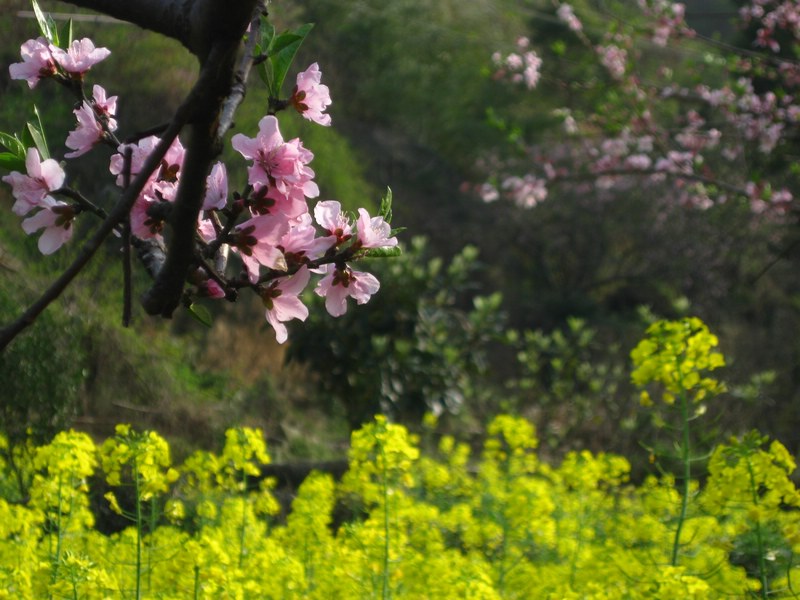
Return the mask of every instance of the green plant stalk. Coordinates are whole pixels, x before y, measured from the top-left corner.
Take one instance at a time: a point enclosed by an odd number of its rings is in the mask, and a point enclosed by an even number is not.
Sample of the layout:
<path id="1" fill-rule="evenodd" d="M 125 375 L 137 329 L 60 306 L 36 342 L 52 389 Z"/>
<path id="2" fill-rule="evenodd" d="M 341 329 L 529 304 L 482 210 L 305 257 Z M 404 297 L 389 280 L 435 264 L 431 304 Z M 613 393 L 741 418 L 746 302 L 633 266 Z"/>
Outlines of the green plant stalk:
<path id="1" fill-rule="evenodd" d="M 681 508 L 675 533 L 672 551 L 671 562 L 671 566 L 677 566 L 681 534 L 684 522 L 686 519 L 690 489 L 691 470 L 690 447 L 690 439 L 689 400 L 683 385 L 680 367 L 680 361 L 678 361 L 678 375 L 680 390 L 679 394 L 681 405 L 682 429 L 681 458 L 683 465 L 683 483 L 681 491 Z"/>
<path id="2" fill-rule="evenodd" d="M 200 570 L 199 566 L 195 565 L 194 568 L 194 576 L 193 599 L 195 600 L 199 600 L 200 596 Z"/>
<path id="3" fill-rule="evenodd" d="M 140 495 L 140 484 L 136 458 L 134 457 L 132 466 L 134 477 L 136 513 L 136 560 L 135 583 L 135 599 L 141 600 L 141 582 L 142 550 L 141 545 L 142 539 L 142 511 Z"/>
<path id="4" fill-rule="evenodd" d="M 53 566 L 51 580 L 52 584 L 56 583 L 58 576 L 63 535 L 62 530 L 62 512 L 61 508 L 62 498 L 62 488 L 63 484 L 62 475 L 59 473 L 58 494 L 58 502 L 56 526 L 57 530 L 56 545 L 56 550 L 53 556 Z"/>
<path id="5" fill-rule="evenodd" d="M 315 589 L 314 573 L 315 573 L 310 547 L 307 539 L 304 539 L 303 548 L 303 553 L 304 571 L 306 579 L 306 592 L 309 593 Z"/>
<path id="6" fill-rule="evenodd" d="M 384 447 L 379 445 L 383 464 L 382 483 L 382 492 L 384 508 L 384 538 L 382 596 L 383 600 L 387 600 L 391 597 L 391 593 L 389 583 L 389 566 L 390 544 L 390 526 L 388 500 L 389 502 L 388 485 L 387 463 Z"/>
<path id="7" fill-rule="evenodd" d="M 760 523 L 760 518 L 755 524 L 758 557 L 759 575 L 761 583 L 761 588 L 760 597 L 764 600 L 768 597 L 769 593 L 767 574 L 764 553 L 764 546 Z M 746 458 L 750 484 L 751 493 L 754 506 L 758 506 L 758 497 L 753 470 L 749 454 Z"/>
<path id="8" fill-rule="evenodd" d="M 150 534 L 150 539 L 147 545 L 147 590 L 149 594 L 151 592 L 152 568 L 152 535 L 155 530 L 157 513 L 156 512 L 156 499 L 154 495 L 150 500 L 149 525 L 148 533 Z"/>
<path id="9" fill-rule="evenodd" d="M 789 556 L 786 569 L 787 588 L 794 598 L 798 597 L 794 590 L 791 574 L 793 566 L 793 559 L 796 553 L 792 552 Z"/>

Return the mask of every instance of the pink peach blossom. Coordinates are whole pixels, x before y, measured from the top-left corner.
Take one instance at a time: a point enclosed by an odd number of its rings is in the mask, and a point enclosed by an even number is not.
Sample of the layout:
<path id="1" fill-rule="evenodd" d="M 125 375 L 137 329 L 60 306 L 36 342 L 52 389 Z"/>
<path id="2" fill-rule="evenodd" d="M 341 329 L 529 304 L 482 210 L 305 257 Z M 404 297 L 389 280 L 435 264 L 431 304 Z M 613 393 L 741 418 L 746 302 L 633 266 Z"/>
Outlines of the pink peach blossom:
<path id="1" fill-rule="evenodd" d="M 73 111 L 76 116 L 78 123 L 78 127 L 69 133 L 65 143 L 67 147 L 75 151 L 65 154 L 65 158 L 74 158 L 82 155 L 89 151 L 94 145 L 102 139 L 104 135 L 104 131 L 101 125 L 97 120 L 95 113 L 92 107 L 88 102 L 84 101 L 80 108 Z"/>
<path id="2" fill-rule="evenodd" d="M 266 309 L 266 319 L 274 329 L 278 343 L 283 343 L 289 338 L 285 322 L 294 319 L 305 321 L 309 313 L 308 309 L 301 301 L 298 296 L 304 290 L 310 279 L 310 274 L 307 266 L 302 266 L 294 275 L 277 279 L 272 282 L 260 293 Z"/>
<path id="3" fill-rule="evenodd" d="M 308 212 L 308 205 L 302 189 L 294 187 L 287 190 L 286 194 L 274 187 L 256 186 L 251 197 L 252 202 L 250 207 L 252 214 L 282 214 L 291 219 L 295 218 L 303 214 Z"/>
<path id="4" fill-rule="evenodd" d="M 34 40 L 29 40 L 22 44 L 20 51 L 23 62 L 19 63 L 14 63 L 9 66 L 9 72 L 11 79 L 20 80 L 26 80 L 31 89 L 37 85 L 40 79 L 52 76 L 57 72 L 56 63 L 50 50 L 49 44 L 45 38 L 40 37 Z"/>
<path id="5" fill-rule="evenodd" d="M 364 304 L 380 289 L 379 281 L 369 273 L 354 271 L 348 267 L 341 268 L 328 264 L 319 269 L 326 274 L 318 283 L 315 289 L 316 294 L 325 298 L 326 309 L 331 316 L 337 317 L 347 313 L 347 297 L 353 297 L 358 304 Z"/>
<path id="6" fill-rule="evenodd" d="M 88 38 L 73 41 L 66 51 L 51 45 L 50 50 L 55 60 L 63 70 L 72 75 L 80 77 L 94 65 L 105 59 L 110 54 L 110 50 L 104 47 L 96 48 L 92 40 Z"/>
<path id="7" fill-rule="evenodd" d="M 296 84 L 290 102 L 304 118 L 324 126 L 329 126 L 331 122 L 331 116 L 323 113 L 332 102 L 330 96 L 329 88 L 321 83 L 321 73 L 317 63 L 313 63 L 307 70 L 297 74 Z"/>
<path id="8" fill-rule="evenodd" d="M 282 215 L 259 215 L 239 224 L 232 233 L 234 240 L 231 244 L 239 254 L 244 264 L 251 283 L 256 283 L 260 275 L 260 265 L 280 271 L 284 271 L 288 268 L 282 251 L 277 247 L 281 239 L 287 232 L 289 228 L 288 220 Z"/>
<path id="9" fill-rule="evenodd" d="M 225 298 L 226 295 L 224 290 L 214 279 L 209 279 L 201 284 L 201 290 L 204 295 L 210 298 L 215 299 L 220 299 Z"/>
<path id="10" fill-rule="evenodd" d="M 1 179 L 12 186 L 12 194 L 16 200 L 11 211 L 20 216 L 24 216 L 35 207 L 39 205 L 48 194 L 62 186 L 66 175 L 58 162 L 53 159 L 41 160 L 37 148 L 28 148 L 26 155 L 26 166 L 27 176 L 15 171 Z"/>
<path id="11" fill-rule="evenodd" d="M 44 227 L 44 231 L 38 241 L 38 249 L 45 255 L 52 254 L 71 238 L 73 232 L 72 223 L 75 216 L 74 208 L 67 204 L 56 200 L 48 196 L 43 199 L 39 205 L 43 208 L 32 216 L 22 221 L 22 228 L 29 235 Z"/>
<path id="12" fill-rule="evenodd" d="M 358 208 L 359 217 L 357 221 L 358 239 L 363 248 L 373 248 L 392 247 L 397 246 L 398 242 L 396 237 L 389 237 L 391 234 L 391 227 L 381 216 L 370 217 L 367 211 L 362 208 Z"/>
<path id="13" fill-rule="evenodd" d="M 137 237 L 144 239 L 161 238 L 161 233 L 164 226 L 164 221 L 149 214 L 149 209 L 158 205 L 161 201 L 153 195 L 152 187 L 148 187 L 137 198 L 131 210 L 130 214 L 131 232 Z"/>
<path id="14" fill-rule="evenodd" d="M 106 121 L 106 128 L 112 132 L 117 130 L 117 123 L 115 118 L 116 114 L 117 96 L 107 97 L 106 90 L 99 85 L 94 85 L 92 98 L 93 102 L 93 107 L 97 116 L 103 117 Z"/>
<path id="15" fill-rule="evenodd" d="M 302 262 L 306 260 L 314 260 L 324 255 L 327 250 L 336 245 L 336 236 L 316 237 L 317 230 L 313 225 L 310 213 L 305 213 L 292 221 L 289 230 L 281 239 L 279 245 L 287 259 Z"/>
<path id="16" fill-rule="evenodd" d="M 225 165 L 221 162 L 217 162 L 213 167 L 206 181 L 206 191 L 202 208 L 204 210 L 221 209 L 225 207 L 227 203 L 228 188 L 227 175 Z"/>
<path id="17" fill-rule="evenodd" d="M 313 182 L 314 172 L 307 164 L 313 159 L 313 154 L 303 147 L 302 143 L 298 138 L 285 142 L 279 130 L 277 118 L 270 114 L 259 121 L 259 132 L 256 138 L 248 138 L 242 134 L 234 135 L 231 141 L 232 146 L 246 158 L 255 162 L 248 170 L 248 182 L 252 185 L 273 186 L 286 195 L 292 187 L 301 189 L 306 197 L 315 197 L 320 193 L 317 184 Z"/>
<path id="18" fill-rule="evenodd" d="M 314 211 L 314 217 L 318 224 L 330 235 L 335 236 L 338 245 L 347 241 L 352 237 L 352 225 L 349 219 L 341 210 L 341 205 L 338 201 L 332 200 L 317 202 Z"/>

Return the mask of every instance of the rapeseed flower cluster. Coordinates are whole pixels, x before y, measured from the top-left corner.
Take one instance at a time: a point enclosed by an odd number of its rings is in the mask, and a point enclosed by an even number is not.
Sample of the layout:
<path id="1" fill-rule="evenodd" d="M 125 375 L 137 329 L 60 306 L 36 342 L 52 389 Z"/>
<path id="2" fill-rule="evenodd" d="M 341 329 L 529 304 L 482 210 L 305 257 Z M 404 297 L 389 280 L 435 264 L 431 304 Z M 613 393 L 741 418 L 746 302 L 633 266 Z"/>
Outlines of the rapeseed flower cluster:
<path id="1" fill-rule="evenodd" d="M 280 518 L 269 485 L 261 485 L 260 469 L 270 458 L 258 430 L 231 430 L 222 454 L 197 453 L 178 466 L 170 464 L 167 443 L 151 432 L 139 433 L 122 426 L 113 439 L 97 447 L 84 433 L 62 432 L 48 445 L 36 449 L 30 465 L 31 494 L 24 503 L 0 499 L 0 597 L 15 598 L 327 598 L 536 598 L 651 599 L 744 597 L 768 588 L 770 597 L 791 597 L 800 572 L 793 558 L 800 545 L 799 495 L 790 478 L 795 463 L 783 446 L 754 435 L 717 447 L 710 461 L 707 481 L 692 481 L 693 516 L 684 523 L 680 565 L 670 564 L 672 533 L 681 501 L 672 476 L 650 477 L 637 487 L 629 482 L 630 464 L 624 457 L 585 451 L 569 453 L 558 465 L 549 465 L 538 458 L 536 428 L 523 419 L 503 414 L 487 425 L 488 436 L 479 455 L 450 437 L 441 437 L 436 451 L 423 456 L 413 435 L 381 416 L 353 435 L 349 471 L 339 483 L 328 474 L 312 473 L 300 487 L 285 518 Z M 142 519 L 112 536 L 95 531 L 88 498 L 100 474 L 130 503 L 124 491 L 138 477 Z M 137 510 L 125 503 L 120 512 L 135 514 Z"/>
<path id="2" fill-rule="evenodd" d="M 783 445 L 753 433 L 714 448 L 703 480 L 662 473 L 631 484 L 629 462 L 624 457 L 586 451 L 569 452 L 559 464 L 548 464 L 538 456 L 536 426 L 518 416 L 500 415 L 487 424 L 485 440 L 479 452 L 447 435 L 436 440 L 431 426 L 423 453 L 416 437 L 380 415 L 352 435 L 348 471 L 339 482 L 328 474 L 314 472 L 301 484 L 289 507 L 280 507 L 262 470 L 270 459 L 262 433 L 242 427 L 227 432 L 222 453 L 196 452 L 181 465 L 172 465 L 168 443 L 157 434 L 119 426 L 115 436 L 98 446 L 84 433 L 62 432 L 46 445 L 3 450 L 15 460 L 0 464 L 0 598 L 313 599 L 347 598 L 418 599 L 535 599 L 650 600 L 797 597 L 800 577 L 800 495 L 791 478 L 796 462 Z M 724 359 L 714 358 L 716 341 L 700 322 L 688 320 L 653 328 L 635 354 L 638 382 L 657 382 L 687 405 L 686 391 L 718 391 L 723 384 L 702 382 Z M 103 491 L 92 487 L 103 480 L 113 489 L 105 498 L 112 508 L 129 519 L 130 525 L 109 536 L 95 530 L 90 498 L 101 501 Z"/>
<path id="3" fill-rule="evenodd" d="M 725 365 L 724 356 L 713 348 L 718 347 L 718 340 L 701 320 L 694 316 L 676 321 L 657 321 L 647 329 L 646 336 L 630 354 L 635 367 L 631 374 L 632 383 L 642 387 L 650 383 L 660 383 L 664 388 L 662 399 L 665 404 L 674 404 L 677 394 L 686 393 L 697 403 L 724 391 L 724 385 L 719 381 L 707 375 L 707 373 Z M 642 393 L 642 403 L 646 405 L 651 402 L 648 391 Z"/>

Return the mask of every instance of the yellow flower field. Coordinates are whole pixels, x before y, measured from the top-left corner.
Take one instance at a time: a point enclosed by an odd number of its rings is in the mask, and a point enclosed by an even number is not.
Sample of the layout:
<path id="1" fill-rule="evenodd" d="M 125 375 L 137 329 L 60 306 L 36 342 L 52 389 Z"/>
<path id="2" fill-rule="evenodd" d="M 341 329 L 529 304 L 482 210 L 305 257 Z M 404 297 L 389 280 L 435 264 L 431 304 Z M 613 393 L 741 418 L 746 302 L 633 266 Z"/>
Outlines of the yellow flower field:
<path id="1" fill-rule="evenodd" d="M 173 464 L 168 443 L 154 431 L 138 432 L 119 424 L 116 435 L 97 446 L 86 433 L 62 431 L 47 445 L 10 448 L 1 438 L 0 487 L 0 598 L 316 599 L 347 598 L 472 599 L 632 599 L 793 598 L 800 592 L 800 494 L 790 478 L 796 463 L 782 444 L 753 433 L 714 447 L 701 478 L 690 478 L 689 424 L 697 415 L 694 408 L 725 388 L 707 372 L 725 363 L 712 336 L 700 321 L 686 320 L 652 327 L 633 355 L 637 383 L 664 387 L 662 408 L 675 408 L 678 458 L 685 459 L 685 470 L 632 482 L 627 458 L 585 451 L 568 453 L 558 465 L 540 460 L 535 425 L 515 416 L 499 415 L 487 425 L 481 451 L 443 435 L 425 453 L 409 430 L 380 416 L 352 435 L 348 470 L 340 481 L 316 471 L 304 481 L 286 512 L 273 495 L 273 482 L 260 475 L 270 459 L 262 433 L 245 427 L 228 430 L 221 453 L 197 452 L 180 465 Z M 98 504 L 128 525 L 106 536 L 94 526 Z"/>

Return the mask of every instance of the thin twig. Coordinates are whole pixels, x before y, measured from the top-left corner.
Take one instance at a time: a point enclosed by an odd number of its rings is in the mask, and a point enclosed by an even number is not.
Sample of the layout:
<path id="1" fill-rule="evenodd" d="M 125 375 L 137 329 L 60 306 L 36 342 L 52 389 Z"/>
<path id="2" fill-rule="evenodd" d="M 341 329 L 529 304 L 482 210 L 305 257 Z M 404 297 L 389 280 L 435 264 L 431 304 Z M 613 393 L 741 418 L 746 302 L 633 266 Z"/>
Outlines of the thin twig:
<path id="1" fill-rule="evenodd" d="M 34 322 L 37 317 L 59 296 L 88 263 L 107 237 L 128 215 L 139 194 L 145 186 L 151 175 L 160 165 L 162 159 L 193 112 L 192 106 L 196 92 L 194 88 L 185 101 L 178 109 L 168 129 L 153 151 L 144 162 L 141 170 L 128 188 L 124 190 L 119 200 L 105 220 L 95 232 L 84 244 L 73 261 L 39 298 L 13 322 L 0 330 L 0 352 L 2 352 L 15 337 Z"/>
<path id="2" fill-rule="evenodd" d="M 50 192 L 53 194 L 61 195 L 76 201 L 82 210 L 93 213 L 104 219 L 108 217 L 108 213 L 102 208 L 96 205 L 78 191 L 68 187 L 63 187 Z"/>
<path id="3" fill-rule="evenodd" d="M 132 288 L 131 265 L 131 232 L 130 215 L 125 218 L 123 225 L 122 239 L 123 249 L 123 308 L 122 321 L 123 327 L 129 327 L 131 322 L 132 308 Z M 126 146 L 124 154 L 123 177 L 123 182 L 124 188 L 129 187 L 131 174 L 132 152 L 132 146 Z"/>

